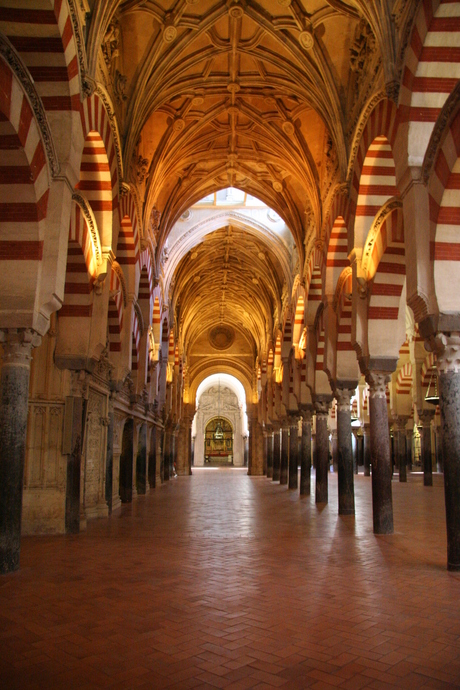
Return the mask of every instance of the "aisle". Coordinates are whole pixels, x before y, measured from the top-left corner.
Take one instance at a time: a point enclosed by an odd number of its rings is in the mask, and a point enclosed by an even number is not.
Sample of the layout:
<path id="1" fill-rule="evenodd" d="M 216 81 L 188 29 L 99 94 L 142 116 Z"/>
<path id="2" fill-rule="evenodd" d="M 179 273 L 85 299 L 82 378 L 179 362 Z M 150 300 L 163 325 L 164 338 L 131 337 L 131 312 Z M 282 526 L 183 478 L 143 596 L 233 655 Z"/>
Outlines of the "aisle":
<path id="1" fill-rule="evenodd" d="M 329 505 L 318 510 L 312 498 L 302 498 L 265 478 L 254 478 L 237 469 L 195 470 L 193 477 L 180 477 L 140 498 L 110 519 L 91 522 L 86 533 L 75 537 L 24 537 L 20 572 L 0 579 L 0 686 L 9 690 L 95 688 L 123 689 L 252 688 L 445 688 L 460 687 L 460 576 L 447 573 L 442 478 L 436 475 L 434 488 L 424 488 L 419 476 L 411 476 L 407 485 L 393 483 L 396 535 L 375 538 L 371 529 L 370 478 L 356 477 L 357 518 L 338 518 L 336 476 L 330 475 Z"/>

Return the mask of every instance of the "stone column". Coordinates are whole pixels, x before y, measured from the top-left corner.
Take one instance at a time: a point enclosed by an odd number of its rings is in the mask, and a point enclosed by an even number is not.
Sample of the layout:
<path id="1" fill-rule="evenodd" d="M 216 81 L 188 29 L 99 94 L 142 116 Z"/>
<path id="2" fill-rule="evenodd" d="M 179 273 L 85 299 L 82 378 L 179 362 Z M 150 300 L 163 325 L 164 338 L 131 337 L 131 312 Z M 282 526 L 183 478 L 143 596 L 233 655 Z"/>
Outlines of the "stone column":
<path id="1" fill-rule="evenodd" d="M 288 481 L 288 470 L 289 448 L 289 427 L 287 421 L 283 421 L 281 432 L 281 453 L 280 476 L 280 485 L 285 485 Z"/>
<path id="2" fill-rule="evenodd" d="M 444 465 L 444 474 L 447 538 L 447 569 L 453 571 L 460 571 L 460 426 L 459 422 L 460 416 L 460 332 L 449 333 L 439 336 L 439 349 L 437 353 L 437 366 L 439 374 L 439 394 L 440 400 L 442 449 Z"/>
<path id="3" fill-rule="evenodd" d="M 66 398 L 66 429 L 70 436 L 66 441 L 70 441 L 66 472 L 65 532 L 69 534 L 76 534 L 80 532 L 80 511 L 81 477 L 82 441 L 84 436 L 85 414 L 88 392 L 87 375 L 83 370 L 70 371 L 71 389 L 71 395 Z"/>
<path id="4" fill-rule="evenodd" d="M 370 445 L 371 449 L 372 479 L 373 523 L 374 534 L 393 534 L 393 513 L 391 480 L 392 476 L 391 455 L 386 394 L 386 384 L 389 379 L 389 373 L 385 371 L 372 370 L 366 376 L 366 381 L 369 386 Z"/>
<path id="5" fill-rule="evenodd" d="M 328 483 L 329 461 L 329 443 L 327 423 L 330 402 L 320 401 L 315 401 L 316 421 L 316 480 L 315 497 L 316 503 L 328 503 Z"/>
<path id="6" fill-rule="evenodd" d="M 333 429 L 331 432 L 331 438 L 332 456 L 332 460 L 334 472 L 338 472 L 338 448 L 337 433 L 337 429 Z"/>
<path id="7" fill-rule="evenodd" d="M 353 469 L 353 474 L 358 474 L 358 448 L 357 429 L 352 429 L 351 436 L 352 451 Z"/>
<path id="8" fill-rule="evenodd" d="M 406 459 L 406 434 L 405 430 L 406 424 L 406 417 L 395 417 L 393 428 L 393 433 L 396 449 L 396 459 L 399 469 L 399 482 L 407 482 Z"/>
<path id="9" fill-rule="evenodd" d="M 436 426 L 435 429 L 436 454 L 437 472 L 443 473 L 443 467 L 442 444 L 442 439 L 441 426 Z"/>
<path id="10" fill-rule="evenodd" d="M 412 454 L 413 432 L 413 427 L 405 430 L 406 436 L 406 465 L 409 472 L 413 471 L 412 470 Z M 411 424 L 413 425 L 413 420 L 411 420 Z"/>
<path id="11" fill-rule="evenodd" d="M 270 424 L 267 427 L 267 478 L 273 479 L 273 428 Z"/>
<path id="12" fill-rule="evenodd" d="M 297 417 L 293 415 L 289 417 L 290 428 L 289 437 L 289 489 L 298 489 L 298 422 Z"/>
<path id="13" fill-rule="evenodd" d="M 310 495 L 311 491 L 311 410 L 304 410 L 302 413 L 302 428 L 301 451 L 301 468 L 300 491 L 300 495 Z"/>
<path id="14" fill-rule="evenodd" d="M 170 477 L 170 472 L 169 474 L 170 466 L 171 438 L 171 434 L 169 426 L 165 428 L 164 438 L 163 455 L 163 481 L 165 482 L 169 481 Z"/>
<path id="15" fill-rule="evenodd" d="M 433 486 L 432 467 L 431 442 L 431 420 L 434 418 L 435 410 L 422 410 L 419 414 L 419 418 L 422 424 L 421 451 L 421 457 L 424 474 L 424 486 Z"/>
<path id="16" fill-rule="evenodd" d="M 370 476 L 371 470 L 371 459 L 370 436 L 370 424 L 365 422 L 363 429 L 363 450 L 364 472 L 364 476 Z"/>
<path id="17" fill-rule="evenodd" d="M 364 465 L 363 464 L 363 436 L 362 432 L 361 427 L 359 427 L 356 434 L 357 448 L 357 468 Z"/>
<path id="18" fill-rule="evenodd" d="M 0 338 L 3 343 L 3 362 L 0 381 L 0 573 L 12 572 L 19 568 L 22 503 L 29 388 L 30 368 L 32 349 L 40 344 L 40 337 L 34 331 L 27 329 L 8 329 L 0 333 Z"/>
<path id="19" fill-rule="evenodd" d="M 266 430 L 264 430 L 263 433 L 263 474 L 265 475 L 267 474 L 268 458 L 267 459 L 268 453 L 268 434 Z"/>
<path id="20" fill-rule="evenodd" d="M 105 498 L 107 503 L 109 515 L 112 513 L 113 485 L 113 456 L 114 434 L 114 408 L 113 393 L 109 394 L 108 409 L 107 443 L 106 460 L 105 492 Z"/>
<path id="21" fill-rule="evenodd" d="M 338 488 L 339 510 L 339 515 L 354 515 L 355 511 L 354 498 L 354 479 L 353 475 L 354 465 L 354 456 L 352 444 L 351 409 L 350 402 L 357 386 L 348 388 L 336 388 L 335 395 L 337 402 L 337 426 L 338 448 Z"/>
<path id="22" fill-rule="evenodd" d="M 274 426 L 273 442 L 273 481 L 280 481 L 281 450 L 280 427 L 277 423 Z"/>

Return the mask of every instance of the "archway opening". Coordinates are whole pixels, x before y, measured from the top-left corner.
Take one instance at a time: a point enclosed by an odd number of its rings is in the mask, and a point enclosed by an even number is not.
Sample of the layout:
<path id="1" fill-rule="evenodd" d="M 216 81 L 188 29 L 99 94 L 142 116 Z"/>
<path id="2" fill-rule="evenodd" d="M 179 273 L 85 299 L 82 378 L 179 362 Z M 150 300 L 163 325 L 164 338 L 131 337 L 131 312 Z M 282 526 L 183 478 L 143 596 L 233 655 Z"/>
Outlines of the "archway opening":
<path id="1" fill-rule="evenodd" d="M 233 466 L 233 446 L 234 434 L 232 425 L 230 421 L 221 416 L 216 416 L 207 423 L 205 431 L 204 452 L 204 460 L 205 466 Z"/>

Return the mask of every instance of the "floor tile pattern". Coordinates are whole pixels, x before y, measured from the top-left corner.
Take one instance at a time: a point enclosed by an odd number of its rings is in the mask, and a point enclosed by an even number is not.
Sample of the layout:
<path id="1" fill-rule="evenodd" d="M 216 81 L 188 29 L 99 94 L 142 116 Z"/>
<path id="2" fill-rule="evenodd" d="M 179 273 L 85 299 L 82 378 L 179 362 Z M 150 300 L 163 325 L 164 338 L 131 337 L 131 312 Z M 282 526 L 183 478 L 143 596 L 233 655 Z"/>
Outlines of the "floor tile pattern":
<path id="1" fill-rule="evenodd" d="M 442 477 L 435 474 L 434 487 L 423 487 L 421 475 L 411 475 L 407 484 L 393 483 L 395 535 L 376 538 L 372 532 L 370 477 L 355 476 L 356 518 L 337 516 L 337 482 L 334 474 L 329 475 L 329 505 L 317 508 L 313 497 L 303 497 L 265 478 L 248 477 L 243 470 L 196 470 L 193 477 L 179 477 L 139 498 L 111 518 L 90 522 L 86 533 L 77 536 L 23 537 L 20 572 L 0 578 L 0 687 L 4 690 L 93 690 L 233 689 L 325 689 L 460 688 L 460 575 L 446 572 L 446 545 Z"/>

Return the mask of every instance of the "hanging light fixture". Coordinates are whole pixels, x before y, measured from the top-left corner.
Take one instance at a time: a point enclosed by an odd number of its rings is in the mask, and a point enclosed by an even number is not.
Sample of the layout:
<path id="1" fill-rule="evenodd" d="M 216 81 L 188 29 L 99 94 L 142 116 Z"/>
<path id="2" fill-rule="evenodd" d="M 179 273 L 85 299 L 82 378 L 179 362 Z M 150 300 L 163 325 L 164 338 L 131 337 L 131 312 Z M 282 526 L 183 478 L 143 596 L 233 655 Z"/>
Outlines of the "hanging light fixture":
<path id="1" fill-rule="evenodd" d="M 432 365 L 431 370 L 430 378 L 428 388 L 425 397 L 425 402 L 434 405 L 439 405 L 439 397 L 437 387 L 437 374 L 436 369 L 434 365 Z"/>
<path id="2" fill-rule="evenodd" d="M 218 383 L 218 417 L 216 427 L 214 433 L 214 439 L 217 440 L 221 440 L 224 438 L 224 434 L 222 425 L 220 417 L 220 378 L 219 376 Z"/>

